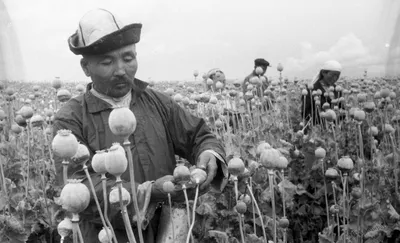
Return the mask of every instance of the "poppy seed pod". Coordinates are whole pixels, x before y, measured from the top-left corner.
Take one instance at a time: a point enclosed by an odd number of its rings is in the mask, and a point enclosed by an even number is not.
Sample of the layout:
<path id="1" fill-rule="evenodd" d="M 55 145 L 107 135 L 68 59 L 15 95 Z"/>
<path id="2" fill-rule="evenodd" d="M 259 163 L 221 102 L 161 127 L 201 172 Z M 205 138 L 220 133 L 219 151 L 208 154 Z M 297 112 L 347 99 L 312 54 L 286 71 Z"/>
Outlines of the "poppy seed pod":
<path id="1" fill-rule="evenodd" d="M 79 144 L 78 147 L 76 154 L 72 157 L 72 161 L 77 164 L 85 163 L 89 160 L 90 156 L 90 153 L 87 147 L 83 144 Z"/>
<path id="2" fill-rule="evenodd" d="M 332 168 L 328 168 L 325 173 L 325 176 L 329 179 L 333 179 L 333 180 L 337 178 L 339 175 L 338 171 L 336 169 Z"/>
<path id="3" fill-rule="evenodd" d="M 134 114 L 129 108 L 124 107 L 120 107 L 112 110 L 109 116 L 108 120 L 110 129 L 113 133 L 115 135 L 127 138 L 132 134 L 133 134 L 136 128 L 137 124 L 136 118 Z"/>
<path id="4" fill-rule="evenodd" d="M 277 66 L 277 70 L 278 72 L 282 72 L 283 70 L 283 66 L 280 62 Z"/>
<path id="5" fill-rule="evenodd" d="M 389 124 L 384 124 L 384 129 L 382 130 L 386 133 L 394 133 L 395 131 L 395 129 Z"/>
<path id="6" fill-rule="evenodd" d="M 163 184 L 163 191 L 166 193 L 171 193 L 175 191 L 175 186 L 173 182 L 169 181 L 165 181 Z"/>
<path id="7" fill-rule="evenodd" d="M 77 92 L 82 93 L 86 90 L 85 89 L 84 85 L 80 84 L 78 84 L 78 86 L 77 84 L 75 88 Z"/>
<path id="8" fill-rule="evenodd" d="M 207 81 L 207 85 L 213 85 L 214 83 L 214 81 L 212 79 L 208 78 Z"/>
<path id="9" fill-rule="evenodd" d="M 71 234 L 72 230 L 72 224 L 71 220 L 67 217 L 66 217 L 58 224 L 57 228 L 58 234 L 63 238 L 64 238 Z"/>
<path id="10" fill-rule="evenodd" d="M 108 153 L 106 153 L 105 162 L 105 167 L 108 173 L 109 173 L 117 177 L 121 176 L 126 170 L 128 165 L 128 162 L 125 153 L 124 149 L 120 145 L 119 143 L 114 143 L 112 147 L 108 150 Z"/>
<path id="11" fill-rule="evenodd" d="M 262 74 L 264 70 L 263 71 L 262 67 L 258 66 L 255 68 L 255 72 L 257 75 L 261 75 Z"/>
<path id="12" fill-rule="evenodd" d="M 378 128 L 375 126 L 371 126 L 367 131 L 368 134 L 373 136 L 377 136 L 378 134 Z"/>
<path id="13" fill-rule="evenodd" d="M 21 115 L 24 119 L 30 119 L 33 115 L 34 111 L 33 111 L 32 107 L 28 106 L 23 105 L 25 106 L 21 107 L 20 111 L 19 111 Z"/>
<path id="14" fill-rule="evenodd" d="M 217 90 L 221 90 L 223 87 L 223 83 L 219 81 L 216 83 L 216 88 Z"/>
<path id="15" fill-rule="evenodd" d="M 183 98 L 181 94 L 176 94 L 174 97 L 174 101 L 178 103 L 182 101 Z"/>
<path id="16" fill-rule="evenodd" d="M 315 151 L 315 157 L 318 159 L 324 159 L 326 155 L 326 150 L 321 147 L 318 147 Z"/>
<path id="17" fill-rule="evenodd" d="M 192 182 L 194 182 L 196 184 L 200 184 L 204 182 L 207 178 L 207 174 L 204 170 L 197 168 L 191 171 L 191 178 Z"/>
<path id="18" fill-rule="evenodd" d="M 102 243 L 112 243 L 112 232 L 108 227 L 106 228 L 103 227 L 101 231 L 99 232 L 98 237 L 99 241 Z"/>
<path id="19" fill-rule="evenodd" d="M 165 91 L 166 94 L 170 96 L 172 96 L 174 93 L 174 89 L 170 88 L 167 88 Z"/>
<path id="20" fill-rule="evenodd" d="M 57 76 L 52 82 L 52 87 L 57 90 L 62 87 L 61 86 L 61 84 L 62 86 L 61 81 Z"/>
<path id="21" fill-rule="evenodd" d="M 238 201 L 235 207 L 236 211 L 240 214 L 242 214 L 246 213 L 247 209 L 247 207 L 246 203 L 242 201 Z"/>
<path id="22" fill-rule="evenodd" d="M 244 172 L 245 168 L 245 166 L 243 160 L 237 156 L 236 156 L 229 160 L 228 165 L 228 169 L 229 173 L 233 175 L 234 176 L 238 176 Z"/>
<path id="23" fill-rule="evenodd" d="M 31 117 L 30 122 L 31 126 L 34 127 L 41 127 L 44 121 L 44 118 L 40 115 L 35 115 Z"/>
<path id="24" fill-rule="evenodd" d="M 194 70 L 193 75 L 195 76 L 193 77 L 197 77 L 199 74 L 198 70 Z"/>
<path id="25" fill-rule="evenodd" d="M 332 122 L 336 120 L 337 117 L 335 111 L 334 111 L 330 109 L 328 109 L 325 113 L 325 118 L 328 122 Z"/>
<path id="26" fill-rule="evenodd" d="M 260 77 L 254 76 L 250 78 L 249 83 L 255 85 L 259 84 L 260 83 L 261 83 L 260 79 L 258 78 Z"/>
<path id="27" fill-rule="evenodd" d="M 22 127 L 20 127 L 20 126 L 16 124 L 12 124 L 11 127 L 11 131 L 16 134 L 20 134 L 22 131 Z"/>
<path id="28" fill-rule="evenodd" d="M 185 166 L 181 164 L 178 164 L 174 170 L 173 172 L 173 176 L 176 182 L 182 185 L 185 184 L 191 180 L 191 174 L 189 169 Z"/>
<path id="29" fill-rule="evenodd" d="M 66 130 L 62 129 L 62 130 L 57 131 L 57 135 L 53 138 L 52 145 L 52 149 L 55 155 L 60 157 L 64 159 L 68 159 L 75 155 L 78 149 L 79 144 L 76 138 L 72 133 L 70 130 Z"/>
<path id="30" fill-rule="evenodd" d="M 368 113 L 370 113 L 374 111 L 376 106 L 375 107 L 375 103 L 373 102 L 365 102 L 364 105 L 364 111 Z"/>
<path id="31" fill-rule="evenodd" d="M 264 150 L 261 154 L 260 159 L 261 164 L 267 168 L 268 169 L 273 169 L 279 166 L 280 160 L 281 155 L 279 151 L 273 148 L 272 148 Z"/>
<path id="32" fill-rule="evenodd" d="M 119 207 L 120 203 L 119 190 L 117 187 L 113 187 L 110 192 L 109 195 L 109 201 L 111 206 L 115 207 Z M 130 204 L 131 200 L 131 196 L 127 189 L 126 190 L 123 186 L 122 188 L 122 200 L 124 205 L 126 206 Z"/>
<path id="33" fill-rule="evenodd" d="M 63 188 L 60 195 L 61 205 L 62 203 L 62 208 L 74 214 L 77 214 L 83 211 L 88 207 L 90 200 L 90 192 L 86 185 L 82 184 L 80 180 L 70 179 L 66 185 Z"/>
<path id="34" fill-rule="evenodd" d="M 107 172 L 105 165 L 105 162 L 107 154 L 105 150 L 99 150 L 93 155 L 91 163 L 92 165 L 93 170 L 97 173 L 104 174 Z"/>
<path id="35" fill-rule="evenodd" d="M 385 88 L 380 91 L 380 96 L 383 98 L 389 97 L 390 95 L 390 90 L 387 88 Z"/>
<path id="36" fill-rule="evenodd" d="M 211 96 L 210 100 L 209 98 L 209 103 L 213 104 L 217 104 L 218 103 L 218 99 L 214 96 Z"/>
<path id="37" fill-rule="evenodd" d="M 278 169 L 286 169 L 287 167 L 289 162 L 288 161 L 286 158 L 287 157 L 281 156 L 280 156 L 275 168 Z"/>
<path id="38" fill-rule="evenodd" d="M 257 147 L 256 150 L 256 156 L 259 157 L 264 150 L 269 149 L 271 148 L 270 144 L 264 141 L 261 141 Z"/>
<path id="39" fill-rule="evenodd" d="M 347 172 L 353 169 L 354 168 L 354 164 L 352 160 L 349 156 L 345 156 L 341 158 L 340 158 L 338 162 L 337 163 L 338 168 L 344 172 Z"/>
<path id="40" fill-rule="evenodd" d="M 67 102 L 72 96 L 70 92 L 68 90 L 64 89 L 60 89 L 57 93 L 57 99 L 61 102 Z"/>
<path id="41" fill-rule="evenodd" d="M 354 114 L 354 119 L 357 121 L 364 121 L 366 117 L 366 115 L 364 111 L 363 110 L 359 110 L 359 109 L 355 111 Z"/>

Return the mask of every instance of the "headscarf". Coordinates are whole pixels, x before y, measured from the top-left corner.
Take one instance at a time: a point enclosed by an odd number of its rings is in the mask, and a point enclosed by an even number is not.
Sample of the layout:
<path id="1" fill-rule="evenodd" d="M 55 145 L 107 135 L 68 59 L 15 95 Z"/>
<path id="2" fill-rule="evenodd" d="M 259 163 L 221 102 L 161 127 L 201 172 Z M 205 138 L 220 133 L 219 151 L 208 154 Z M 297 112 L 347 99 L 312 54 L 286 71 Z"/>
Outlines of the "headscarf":
<path id="1" fill-rule="evenodd" d="M 315 76 L 310 83 L 312 85 L 313 85 L 321 78 L 320 75 L 322 70 L 332 71 L 336 71 L 340 72 L 342 71 L 342 67 L 340 63 L 339 62 L 334 60 L 330 60 L 330 61 L 325 62 L 323 66 L 321 68 L 319 72 Z"/>

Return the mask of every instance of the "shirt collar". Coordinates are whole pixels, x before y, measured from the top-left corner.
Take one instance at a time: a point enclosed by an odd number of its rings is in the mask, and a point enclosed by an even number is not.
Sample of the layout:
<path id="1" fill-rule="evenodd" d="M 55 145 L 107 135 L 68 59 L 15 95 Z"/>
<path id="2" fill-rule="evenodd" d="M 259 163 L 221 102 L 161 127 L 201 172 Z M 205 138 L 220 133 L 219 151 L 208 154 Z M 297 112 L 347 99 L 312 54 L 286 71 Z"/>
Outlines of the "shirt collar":
<path id="1" fill-rule="evenodd" d="M 84 97 L 86 101 L 89 113 L 94 113 L 102 111 L 109 109 L 112 109 L 112 105 L 104 100 L 92 94 L 91 90 L 93 87 L 93 83 L 89 83 L 87 86 L 86 93 L 85 91 Z M 147 87 L 148 83 L 145 82 L 141 80 L 135 78 L 131 94 L 132 95 L 130 105 L 131 105 L 135 104 L 137 100 L 145 90 Z"/>

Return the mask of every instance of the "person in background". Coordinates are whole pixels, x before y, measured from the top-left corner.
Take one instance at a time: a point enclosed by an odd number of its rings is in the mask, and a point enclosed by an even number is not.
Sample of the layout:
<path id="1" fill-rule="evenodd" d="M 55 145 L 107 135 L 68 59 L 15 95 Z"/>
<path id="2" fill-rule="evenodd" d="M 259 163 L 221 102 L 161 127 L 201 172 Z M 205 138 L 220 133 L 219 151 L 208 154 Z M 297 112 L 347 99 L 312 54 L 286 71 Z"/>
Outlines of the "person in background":
<path id="1" fill-rule="evenodd" d="M 156 242 L 161 212 L 167 210 L 165 206 L 159 207 L 169 198 L 162 188 L 165 181 L 174 181 L 173 172 L 177 164 L 175 155 L 185 158 L 191 164 L 207 172 L 207 180 L 199 186 L 203 193 L 212 187 L 220 192 L 226 184 L 228 175 L 224 149 L 203 119 L 194 116 L 182 108 L 170 97 L 147 87 L 148 83 L 135 78 L 138 65 L 136 46 L 140 39 L 142 24 L 123 25 L 116 16 L 104 9 L 95 9 L 85 14 L 80 21 L 77 30 L 68 40 L 70 50 L 76 55 L 83 56 L 80 62 L 83 72 L 93 81 L 88 84 L 85 93 L 71 99 L 56 113 L 54 124 L 54 134 L 63 129 L 70 130 L 82 145 L 86 145 L 92 156 L 96 151 L 108 149 L 115 142 L 123 143 L 122 139 L 112 133 L 108 124 L 108 117 L 114 108 L 125 107 L 134 112 L 137 122 L 136 131 L 129 137 L 134 165 L 135 180 L 138 185 L 138 198 L 142 204 L 147 203 L 145 215 L 142 225 L 144 239 L 146 243 Z M 97 243 L 97 235 L 102 227 L 96 205 L 92 197 L 90 204 L 80 215 L 80 225 L 85 243 Z M 117 236 L 118 242 L 128 242 L 120 211 L 111 207 L 109 217 Z M 82 165 L 69 163 L 68 178 L 80 179 L 89 187 Z M 101 204 L 102 200 L 101 176 L 94 172 L 89 161 L 88 165 L 91 177 Z M 62 187 L 63 179 L 62 159 L 55 157 L 57 181 Z M 183 193 L 180 187 L 170 194 L 175 202 L 184 200 Z M 125 188 L 130 192 L 129 169 L 121 177 Z M 115 178 L 108 174 L 108 192 L 115 183 Z M 137 222 L 131 221 L 138 242 Z M 137 213 L 128 207 L 130 218 Z M 194 188 L 188 193 L 193 196 Z"/>
<path id="2" fill-rule="evenodd" d="M 268 84 L 268 79 L 265 75 L 266 72 L 268 67 L 270 67 L 270 66 L 269 62 L 262 58 L 258 58 L 254 60 L 254 68 L 251 73 L 247 76 L 245 78 L 242 84 L 242 90 L 244 95 L 248 90 L 247 89 L 247 88 L 250 83 L 251 78 L 254 77 L 259 77 L 259 78 L 261 82 L 261 92 L 258 88 L 257 91 L 257 96 L 260 97 L 262 96 L 264 91 L 268 88 L 269 82 Z"/>
<path id="3" fill-rule="evenodd" d="M 207 73 L 205 81 L 205 91 L 217 91 L 222 90 L 225 88 L 226 84 L 226 80 L 224 72 L 221 69 L 217 68 L 213 68 Z M 218 90 L 217 84 L 219 81 L 222 85 L 223 86 L 219 89 Z M 212 80 L 212 84 L 211 82 Z"/>
<path id="4" fill-rule="evenodd" d="M 320 123 L 319 115 L 317 111 L 317 107 L 315 103 L 315 99 L 312 99 L 312 92 L 317 91 L 321 93 L 320 98 L 320 110 L 324 103 L 331 105 L 332 99 L 336 99 L 341 96 L 341 92 L 334 89 L 333 91 L 328 89 L 331 87 L 335 88 L 337 86 L 335 84 L 339 78 L 342 70 L 342 67 L 340 63 L 334 60 L 326 61 L 315 77 L 310 81 L 309 85 L 312 89 L 307 88 L 308 92 L 305 99 L 302 96 L 302 118 L 304 118 L 306 123 L 311 119 L 311 115 L 313 112 L 313 124 L 317 124 Z M 323 94 L 327 92 L 329 94 L 326 96 Z"/>

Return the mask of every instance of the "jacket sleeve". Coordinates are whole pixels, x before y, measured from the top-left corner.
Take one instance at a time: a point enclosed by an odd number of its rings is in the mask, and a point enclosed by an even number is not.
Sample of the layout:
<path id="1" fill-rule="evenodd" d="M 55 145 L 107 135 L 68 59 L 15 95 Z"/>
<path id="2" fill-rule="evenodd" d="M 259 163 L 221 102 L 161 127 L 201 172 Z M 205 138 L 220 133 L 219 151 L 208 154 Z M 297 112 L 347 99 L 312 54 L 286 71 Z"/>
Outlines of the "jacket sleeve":
<path id="1" fill-rule="evenodd" d="M 195 165 L 201 153 L 207 150 L 211 150 L 218 154 L 216 157 L 218 162 L 218 167 L 217 174 L 212 183 L 217 190 L 221 191 L 226 184 L 228 175 L 227 166 L 225 159 L 225 151 L 221 143 L 211 131 L 203 119 L 193 115 L 180 106 L 170 98 L 162 94 L 158 94 L 166 107 L 167 111 L 167 128 L 173 144 L 174 149 L 176 154 L 188 160 L 191 164 Z"/>

